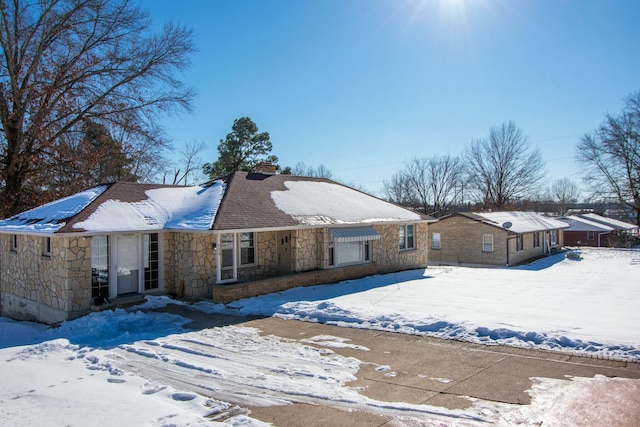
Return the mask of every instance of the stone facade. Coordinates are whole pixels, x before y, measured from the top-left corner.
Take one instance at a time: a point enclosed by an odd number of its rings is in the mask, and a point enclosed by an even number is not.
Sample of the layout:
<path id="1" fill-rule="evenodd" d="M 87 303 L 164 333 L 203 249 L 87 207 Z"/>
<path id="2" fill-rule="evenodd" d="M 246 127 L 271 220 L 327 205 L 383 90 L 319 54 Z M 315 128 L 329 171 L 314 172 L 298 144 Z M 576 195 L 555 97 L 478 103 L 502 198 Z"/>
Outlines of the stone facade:
<path id="1" fill-rule="evenodd" d="M 517 250 L 517 235 L 506 230 L 496 227 L 459 215 L 453 215 L 430 225 L 428 234 L 429 246 L 429 262 L 434 265 L 443 264 L 490 265 L 516 265 L 544 255 L 545 248 L 549 250 L 558 249 L 562 246 L 562 230 L 557 230 L 558 236 L 558 244 L 550 245 L 549 231 L 539 232 L 539 246 L 534 247 L 534 233 L 526 233 L 522 235 L 523 243 L 522 250 Z M 493 236 L 493 251 L 483 251 L 483 237 L 486 233 Z M 440 233 L 440 248 L 432 248 L 433 233 Z"/>
<path id="2" fill-rule="evenodd" d="M 45 254 L 44 250 L 46 237 L 30 235 L 17 235 L 17 247 L 14 251 L 10 246 L 14 235 L 2 234 L 0 238 L 0 269 L 1 273 L 0 288 L 0 304 L 2 315 L 18 319 L 54 323 L 84 315 L 91 305 L 91 291 L 90 282 L 91 274 L 89 248 L 91 243 L 88 238 L 50 236 L 51 248 L 50 254 Z"/>
<path id="3" fill-rule="evenodd" d="M 372 226 L 381 236 L 379 240 L 372 242 L 372 250 L 371 262 L 343 267 L 329 267 L 328 253 L 329 239 L 329 228 L 292 230 L 292 246 L 294 273 L 286 276 L 265 275 L 261 278 L 256 277 L 253 281 L 243 281 L 233 284 L 214 285 L 213 295 L 214 301 L 226 303 L 238 299 L 280 291 L 296 287 L 338 282 L 344 280 L 366 277 L 366 276 L 416 268 L 426 268 L 428 263 L 428 223 L 416 223 L 414 233 L 415 247 L 407 250 L 399 250 L 399 224 L 378 225 Z"/>
<path id="4" fill-rule="evenodd" d="M 164 291 L 169 292 L 179 292 L 180 283 L 184 286 L 182 290 L 183 295 L 189 297 L 209 294 L 216 279 L 215 260 L 215 252 L 214 245 L 216 241 L 216 236 L 209 233 L 173 233 L 166 233 L 162 240 L 165 245 L 164 250 Z"/>
<path id="5" fill-rule="evenodd" d="M 373 227 L 382 237 L 377 241 L 373 241 L 373 260 L 377 265 L 377 272 L 382 274 L 397 271 L 418 268 L 426 268 L 428 263 L 429 243 L 427 236 L 429 224 L 425 223 L 418 223 L 414 225 L 414 249 L 399 250 L 399 224 L 378 225 Z"/>
<path id="6" fill-rule="evenodd" d="M 303 272 L 327 268 L 328 261 L 324 255 L 327 251 L 328 245 L 328 233 L 327 229 L 317 228 L 319 229 L 309 229 L 295 230 L 292 241 L 293 264 L 295 272 Z"/>
<path id="7" fill-rule="evenodd" d="M 376 274 L 377 270 L 375 263 L 369 263 L 352 266 L 331 269 L 329 270 L 320 270 L 310 271 L 278 277 L 274 277 L 262 280 L 225 285 L 214 285 L 213 298 L 214 302 L 226 303 L 243 298 L 277 292 L 297 287 L 339 282 L 345 280 L 360 278 Z"/>
<path id="8" fill-rule="evenodd" d="M 291 230 L 291 274 L 278 277 L 278 231 L 254 232 L 255 264 L 238 267 L 238 285 L 216 285 L 216 235 L 212 233 L 159 232 L 160 288 L 154 291 L 191 297 L 210 297 L 218 292 L 223 300 L 262 294 L 294 287 L 327 283 L 375 274 L 427 266 L 429 242 L 426 223 L 417 223 L 414 228 L 415 248 L 401 252 L 398 245 L 399 224 L 372 226 L 382 236 L 371 244 L 371 262 L 345 267 L 329 267 L 328 253 L 329 241 L 329 228 Z M 84 315 L 92 309 L 91 268 L 91 236 L 55 235 L 47 236 L 17 235 L 17 250 L 12 250 L 12 234 L 0 234 L 0 283 L 1 315 L 18 319 L 54 323 Z M 46 255 L 44 249 L 47 237 L 51 243 L 51 253 Z M 115 235 L 110 235 L 110 246 L 115 240 Z M 220 295 L 219 289 L 227 289 Z"/>

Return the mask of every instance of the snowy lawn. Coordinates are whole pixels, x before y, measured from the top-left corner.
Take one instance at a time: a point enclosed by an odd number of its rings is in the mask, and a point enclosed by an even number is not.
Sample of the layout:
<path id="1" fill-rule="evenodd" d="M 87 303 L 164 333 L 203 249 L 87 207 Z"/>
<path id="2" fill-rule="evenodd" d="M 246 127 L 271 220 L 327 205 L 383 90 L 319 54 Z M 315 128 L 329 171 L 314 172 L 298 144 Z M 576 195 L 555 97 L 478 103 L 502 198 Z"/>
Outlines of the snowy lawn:
<path id="1" fill-rule="evenodd" d="M 476 401 L 470 409 L 453 411 L 425 405 L 382 402 L 367 398 L 348 385 L 359 371 L 360 360 L 335 354 L 331 349 L 259 334 L 256 329 L 235 326 L 187 332 L 181 328 L 188 320 L 178 315 L 154 312 L 144 313 L 135 308 L 94 313 L 52 329 L 38 324 L 0 319 L 0 425 L 86 425 L 208 426 L 218 423 L 236 426 L 265 426 L 244 412 L 243 405 L 280 405 L 292 402 L 332 402 L 338 407 L 354 408 L 394 417 L 398 425 L 426 426 L 543 425 L 584 425 L 586 419 L 596 423 L 605 415 L 631 414 L 637 418 L 637 407 L 618 407 L 640 392 L 640 380 L 601 377 L 564 380 L 537 378 L 531 390 L 532 404 L 523 406 Z M 522 268 L 503 269 L 435 268 L 367 278 L 332 285 L 304 288 L 238 301 L 229 307 L 208 303 L 198 303 L 200 311 L 269 315 L 362 328 L 371 328 L 479 342 L 559 350 L 601 357 L 638 361 L 640 353 L 640 250 L 584 250 L 581 261 L 568 260 L 562 253 Z M 171 303 L 168 298 L 147 298 L 146 308 Z M 341 337 L 315 337 L 341 346 Z M 573 416 L 579 406 L 581 419 Z"/>
<path id="2" fill-rule="evenodd" d="M 425 270 L 416 270 L 376 276 L 330 285 L 291 289 L 285 292 L 237 301 L 228 305 L 240 314 L 259 314 L 360 328 L 376 329 L 482 343 L 554 350 L 595 357 L 637 361 L 640 357 L 640 250 L 583 249 L 578 252 L 582 260 L 567 259 L 564 253 L 541 259 L 529 265 L 513 268 L 431 267 Z M 203 305 L 202 310 L 220 311 L 221 306 Z"/>

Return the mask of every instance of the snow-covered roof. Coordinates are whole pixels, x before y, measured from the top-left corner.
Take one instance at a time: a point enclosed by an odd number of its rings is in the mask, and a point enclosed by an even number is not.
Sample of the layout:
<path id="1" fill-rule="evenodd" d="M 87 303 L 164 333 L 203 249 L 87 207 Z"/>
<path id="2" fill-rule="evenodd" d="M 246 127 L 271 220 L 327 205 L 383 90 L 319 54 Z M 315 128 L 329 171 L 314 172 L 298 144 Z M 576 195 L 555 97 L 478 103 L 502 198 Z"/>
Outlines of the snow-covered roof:
<path id="1" fill-rule="evenodd" d="M 401 222 L 434 221 L 431 217 L 425 216 L 324 178 L 318 178 L 284 175 L 269 175 L 256 173 L 236 172 L 225 179 L 227 189 L 213 226 L 213 230 L 288 229 L 330 226 Z"/>
<path id="2" fill-rule="evenodd" d="M 0 221 L 0 230 L 4 231 L 23 232 L 54 233 L 60 230 L 65 225 L 68 220 L 76 215 L 84 209 L 108 188 L 105 184 L 88 189 L 67 197 L 51 202 Z"/>
<path id="3" fill-rule="evenodd" d="M 309 225 L 323 225 L 386 222 L 413 221 L 422 219 L 419 214 L 344 186 L 327 182 L 299 181 L 284 181 L 286 190 L 272 192 L 271 196 L 277 208 L 296 219 L 302 224 Z"/>
<path id="4" fill-rule="evenodd" d="M 129 232 L 153 230 L 181 230 L 185 231 L 281 229 L 343 224 L 348 225 L 429 220 L 433 219 L 326 179 L 236 172 L 206 186 L 175 186 L 118 182 L 95 187 L 4 220 L 0 221 L 0 232 L 21 233 Z"/>
<path id="5" fill-rule="evenodd" d="M 567 223 L 532 212 L 508 211 L 500 212 L 483 212 L 474 214 L 494 223 L 500 227 L 507 228 L 511 231 L 519 234 L 556 229 L 561 229 L 570 227 Z M 510 223 L 509 227 L 504 226 Z"/>
<path id="6" fill-rule="evenodd" d="M 213 185 L 206 187 L 197 186 L 185 187 L 169 187 L 146 190 L 147 199 L 134 202 L 115 200 L 105 200 L 86 220 L 73 224 L 74 229 L 96 232 L 158 230 L 164 229 L 202 231 L 210 229 L 223 195 L 225 186 L 223 182 L 217 180 Z"/>
<path id="7" fill-rule="evenodd" d="M 615 229 L 604 224 L 599 223 L 577 216 L 566 216 L 562 217 L 562 221 L 566 222 L 571 226 L 565 231 L 576 231 L 581 232 L 585 231 L 604 232 L 609 232 Z"/>
<path id="8" fill-rule="evenodd" d="M 579 217 L 598 223 L 607 225 L 615 229 L 620 230 L 625 230 L 630 231 L 638 228 L 638 226 L 628 223 L 599 215 L 594 213 L 588 213 L 584 214 L 578 214 Z"/>

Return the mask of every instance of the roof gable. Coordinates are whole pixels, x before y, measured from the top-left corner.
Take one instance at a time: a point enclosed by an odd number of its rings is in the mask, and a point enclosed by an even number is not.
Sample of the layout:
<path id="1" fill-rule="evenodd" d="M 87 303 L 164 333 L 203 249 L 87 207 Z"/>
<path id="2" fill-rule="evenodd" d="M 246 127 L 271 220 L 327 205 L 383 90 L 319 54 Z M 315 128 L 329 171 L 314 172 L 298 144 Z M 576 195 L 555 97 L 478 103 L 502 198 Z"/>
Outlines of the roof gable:
<path id="1" fill-rule="evenodd" d="M 44 233 L 83 232 L 114 232 L 170 229 L 187 230 L 208 230 L 211 226 L 224 192 L 224 182 L 218 181 L 206 187 L 196 186 L 189 187 L 119 182 L 91 188 L 20 214 L 8 219 L 0 221 L 0 231 L 9 232 Z"/>
<path id="2" fill-rule="evenodd" d="M 125 197 L 119 197 L 115 194 L 105 194 L 106 197 L 89 212 L 69 224 L 66 230 L 100 232 L 158 230 L 163 229 L 201 231 L 209 230 L 215 217 L 218 207 L 223 196 L 225 187 L 223 182 L 217 181 L 206 187 L 196 186 L 158 186 L 136 187 L 130 188 Z"/>
<path id="3" fill-rule="evenodd" d="M 110 185 L 100 185 L 80 192 L 21 213 L 6 219 L 0 220 L 0 229 L 7 231 L 22 232 L 55 233 L 63 228 L 65 224 L 88 206 L 108 189 Z"/>

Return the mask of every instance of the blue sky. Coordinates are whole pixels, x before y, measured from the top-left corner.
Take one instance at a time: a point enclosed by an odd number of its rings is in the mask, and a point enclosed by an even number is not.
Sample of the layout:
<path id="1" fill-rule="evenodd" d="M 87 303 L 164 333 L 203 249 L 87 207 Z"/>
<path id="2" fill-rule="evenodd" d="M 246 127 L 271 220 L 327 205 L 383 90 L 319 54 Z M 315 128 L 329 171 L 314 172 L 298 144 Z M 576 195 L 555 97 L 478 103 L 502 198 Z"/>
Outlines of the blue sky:
<path id="1" fill-rule="evenodd" d="M 640 89 L 640 1 L 552 0 L 264 0 L 141 0 L 141 6 L 150 12 L 155 24 L 171 21 L 192 27 L 198 50 L 183 78 L 198 91 L 193 113 L 165 119 L 162 123 L 177 147 L 192 140 L 206 142 L 205 162 L 217 158 L 217 145 L 230 130 L 234 119 L 249 115 L 261 131 L 270 132 L 274 153 L 284 166 L 325 164 L 333 173 L 333 178 L 358 185 L 380 196 L 382 184 L 414 156 L 460 155 L 471 140 L 488 136 L 490 128 L 512 119 L 542 152 L 549 182 L 565 177 L 579 181 L 575 147 L 581 135 L 594 129 L 608 113 L 620 112 L 624 98 Z"/>

